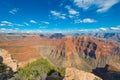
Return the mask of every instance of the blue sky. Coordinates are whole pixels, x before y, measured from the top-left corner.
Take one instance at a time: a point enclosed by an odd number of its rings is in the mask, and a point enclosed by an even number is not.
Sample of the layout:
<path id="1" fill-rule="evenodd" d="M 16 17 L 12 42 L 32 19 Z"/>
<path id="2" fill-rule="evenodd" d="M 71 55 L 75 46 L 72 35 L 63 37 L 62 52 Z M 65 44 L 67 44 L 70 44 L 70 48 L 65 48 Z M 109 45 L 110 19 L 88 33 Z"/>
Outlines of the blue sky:
<path id="1" fill-rule="evenodd" d="M 76 31 L 83 32 L 88 32 L 92 31 L 99 32 L 119 32 L 120 30 L 120 0 L 13 0 L 0 0 L 0 32 L 43 32 L 78 32 Z"/>

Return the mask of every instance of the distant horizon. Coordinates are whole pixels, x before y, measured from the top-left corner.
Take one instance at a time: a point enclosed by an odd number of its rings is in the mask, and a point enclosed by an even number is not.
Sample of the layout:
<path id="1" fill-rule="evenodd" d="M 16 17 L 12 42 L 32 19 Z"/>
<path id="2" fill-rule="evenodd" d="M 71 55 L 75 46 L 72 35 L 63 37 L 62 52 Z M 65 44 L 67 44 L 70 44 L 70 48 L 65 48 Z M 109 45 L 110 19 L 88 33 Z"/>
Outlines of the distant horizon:
<path id="1" fill-rule="evenodd" d="M 0 32 L 0 34 L 53 34 L 57 33 L 66 34 L 92 34 L 99 33 L 97 34 L 108 33 L 120 33 L 119 31 L 115 32 L 111 31 L 106 32 L 104 31 L 99 31 L 101 32 L 96 31 L 90 32 L 92 31 L 86 31 L 88 32 L 83 31 L 81 32 L 79 31 L 75 32 L 77 31 L 70 32 L 72 31 L 68 32 L 64 31 L 60 32 L 55 31 L 57 32 L 52 32 L 48 31 L 46 32 L 32 31 L 23 31 L 21 32 Z"/>

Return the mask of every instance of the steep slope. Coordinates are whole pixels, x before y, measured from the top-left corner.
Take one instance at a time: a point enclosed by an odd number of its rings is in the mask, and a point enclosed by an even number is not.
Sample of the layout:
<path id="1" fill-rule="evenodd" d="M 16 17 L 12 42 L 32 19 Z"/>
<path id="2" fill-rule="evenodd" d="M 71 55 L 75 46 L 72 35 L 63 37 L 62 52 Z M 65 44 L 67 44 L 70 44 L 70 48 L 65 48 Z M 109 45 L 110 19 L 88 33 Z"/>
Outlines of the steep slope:
<path id="1" fill-rule="evenodd" d="M 101 40 L 87 36 L 81 37 L 73 37 L 68 36 L 65 38 L 60 40 L 62 41 L 57 45 L 47 47 L 49 46 L 43 46 L 39 48 L 39 51 L 41 55 L 47 58 L 55 65 L 59 67 L 70 67 L 72 66 L 82 70 L 89 71 L 90 71 L 95 68 L 98 67 L 103 67 L 108 63 L 110 63 L 114 61 L 119 62 L 120 56 L 119 58 L 120 54 L 120 51 L 119 53 L 120 48 L 119 45 L 118 45 L 113 42 L 106 42 L 105 40 Z M 112 60 L 110 59 L 113 58 Z M 114 51 L 116 52 L 113 52 Z"/>

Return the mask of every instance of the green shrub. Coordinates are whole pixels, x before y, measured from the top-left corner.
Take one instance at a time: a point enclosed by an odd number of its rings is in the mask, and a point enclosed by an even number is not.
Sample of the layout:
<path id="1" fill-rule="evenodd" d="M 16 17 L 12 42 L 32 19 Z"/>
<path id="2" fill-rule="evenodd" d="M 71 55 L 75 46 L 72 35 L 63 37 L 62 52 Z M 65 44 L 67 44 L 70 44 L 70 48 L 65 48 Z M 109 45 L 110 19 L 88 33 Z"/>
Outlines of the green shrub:
<path id="1" fill-rule="evenodd" d="M 52 71 L 56 71 L 60 73 L 62 75 L 64 75 L 65 69 L 58 70 L 57 68 L 56 68 L 51 64 L 50 63 L 47 59 L 39 58 L 39 59 L 27 65 L 23 68 L 20 68 L 15 76 L 13 80 L 17 79 L 15 78 L 22 80 L 29 80 L 34 79 L 40 74 L 47 74 L 51 72 Z"/>

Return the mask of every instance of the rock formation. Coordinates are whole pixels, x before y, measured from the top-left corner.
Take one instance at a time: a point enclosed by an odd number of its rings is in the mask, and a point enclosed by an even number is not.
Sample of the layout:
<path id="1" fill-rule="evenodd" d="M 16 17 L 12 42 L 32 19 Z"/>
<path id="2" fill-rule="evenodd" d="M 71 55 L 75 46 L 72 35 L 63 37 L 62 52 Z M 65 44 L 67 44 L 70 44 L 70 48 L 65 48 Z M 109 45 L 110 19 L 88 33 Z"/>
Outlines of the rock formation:
<path id="1" fill-rule="evenodd" d="M 6 50 L 2 49 L 0 49 L 0 54 L 1 58 L 0 62 L 1 62 L 5 64 L 11 68 L 12 68 L 12 69 L 14 72 L 17 71 L 17 66 L 18 68 L 17 63 L 17 61 L 11 57 L 11 56 Z"/>
<path id="2" fill-rule="evenodd" d="M 109 67 L 108 70 L 112 70 L 111 71 L 115 69 L 116 70 L 116 64 L 112 64 L 115 63 L 116 63 L 120 64 L 120 45 L 115 42 L 111 41 L 108 41 L 104 39 L 97 38 L 86 36 L 79 36 L 75 37 L 71 36 L 66 36 L 59 39 L 57 38 L 52 39 L 47 37 L 48 38 L 41 38 L 37 36 L 30 36 L 22 39 L 10 41 L 4 43 L 0 43 L 0 47 L 1 47 L 8 51 L 0 50 L 0 54 L 3 56 L 6 56 L 1 53 L 5 53 L 7 54 L 8 52 L 10 53 L 12 57 L 16 59 L 20 65 L 23 65 L 29 63 L 33 61 L 40 56 L 41 56 L 48 59 L 52 64 L 58 68 L 63 68 L 74 67 L 80 70 L 86 71 L 88 72 L 92 72 L 93 69 L 100 68 L 104 68 L 107 63 L 113 67 Z M 11 63 L 8 60 L 7 62 L 8 66 L 12 66 L 14 68 L 12 64 L 8 64 L 9 63 Z M 13 58 L 5 58 L 7 59 L 11 59 Z M 5 61 L 7 60 L 3 60 L 3 62 Z M 13 60 L 11 62 L 15 62 Z M 114 66 L 115 68 L 113 68 Z"/>
<path id="3" fill-rule="evenodd" d="M 107 63 L 111 63 L 112 61 L 119 62 L 120 56 L 119 58 L 120 54 L 120 49 L 119 45 L 118 45 L 113 42 L 107 42 L 104 40 L 102 40 L 94 38 L 88 36 L 80 37 L 74 37 L 70 36 L 72 37 L 66 37 L 62 39 L 60 39 L 60 42 L 56 44 L 58 45 L 51 46 L 45 45 L 39 48 L 39 51 L 41 55 L 49 59 L 52 63 L 58 67 L 71 67 L 71 66 L 85 71 L 89 71 L 97 67 L 104 67 Z"/>
<path id="4" fill-rule="evenodd" d="M 102 79 L 94 75 L 94 74 L 83 71 L 81 71 L 75 68 L 67 68 L 66 71 L 65 76 L 63 80 L 102 80 Z"/>

